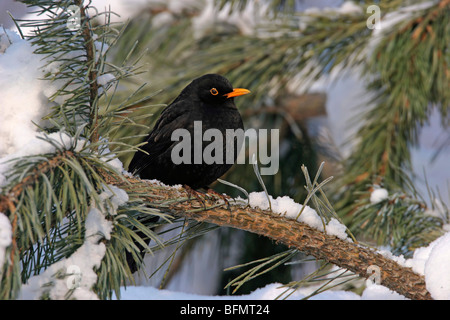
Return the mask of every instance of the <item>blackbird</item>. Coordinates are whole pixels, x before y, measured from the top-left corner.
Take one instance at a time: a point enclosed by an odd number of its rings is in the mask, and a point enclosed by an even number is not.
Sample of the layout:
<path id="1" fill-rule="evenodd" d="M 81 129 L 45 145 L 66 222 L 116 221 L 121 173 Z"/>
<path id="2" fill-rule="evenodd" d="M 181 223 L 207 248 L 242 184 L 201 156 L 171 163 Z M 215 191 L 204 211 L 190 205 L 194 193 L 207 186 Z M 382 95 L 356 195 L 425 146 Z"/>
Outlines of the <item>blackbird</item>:
<path id="1" fill-rule="evenodd" d="M 183 184 L 188 192 L 201 201 L 194 191 L 200 188 L 206 188 L 229 169 L 233 165 L 227 159 L 227 155 L 226 134 L 227 129 L 243 129 L 243 123 L 239 112 L 234 103 L 234 97 L 250 93 L 247 89 L 237 88 L 233 89 L 231 83 L 223 76 L 216 74 L 207 74 L 194 80 L 186 87 L 182 91 L 178 97 L 162 111 L 151 132 L 146 138 L 147 143 L 138 150 L 130 163 L 128 171 L 134 175 L 138 175 L 143 179 L 156 179 L 168 185 Z M 200 141 L 201 150 L 195 148 L 195 139 L 202 138 L 204 132 L 209 129 L 218 129 L 222 135 L 223 149 L 221 161 L 210 163 L 205 162 L 202 156 L 200 164 L 195 158 L 195 152 L 203 152 L 210 142 L 206 141 Z M 191 138 L 190 159 L 187 163 L 174 163 L 172 150 L 180 141 L 171 138 L 175 129 L 186 129 Z M 127 251 L 126 257 L 131 273 L 137 271 L 139 267 L 131 254 Z M 234 145 L 232 149 L 232 162 L 236 161 L 241 146 L 239 140 L 234 136 Z M 195 123 L 201 123 L 201 137 L 195 136 Z M 143 257 L 145 253 L 144 247 L 140 244 L 135 242 Z M 149 221 L 154 223 L 159 219 L 155 217 Z M 137 232 L 141 238 L 145 235 L 141 232 Z M 216 193 L 210 188 L 209 192 Z M 148 239 L 144 242 L 149 243 Z"/>
<path id="2" fill-rule="evenodd" d="M 242 120 L 234 102 L 234 97 L 250 93 L 247 89 L 237 88 L 233 89 L 231 83 L 223 76 L 216 74 L 206 74 L 192 81 L 189 85 L 185 87 L 177 98 L 163 110 L 153 129 L 145 140 L 147 144 L 143 145 L 140 150 L 136 152 L 129 166 L 129 170 L 133 175 L 138 175 L 143 179 L 156 179 L 168 185 L 182 184 L 195 190 L 196 189 L 208 186 L 233 166 L 227 158 L 226 137 L 226 130 L 231 129 L 235 130 L 243 128 Z M 200 121 L 202 133 L 209 129 L 218 129 L 222 135 L 223 149 L 221 161 L 216 161 L 212 163 L 206 163 L 202 158 L 200 163 L 198 155 L 196 161 L 195 153 L 200 150 L 195 148 L 194 143 L 201 143 L 201 153 L 210 142 L 206 141 L 193 141 L 202 137 L 194 134 L 194 125 L 195 121 Z M 177 129 L 186 129 L 191 138 L 190 161 L 176 164 L 173 160 L 172 150 L 180 141 L 172 138 L 172 133 Z M 240 150 L 239 139 L 235 138 L 235 144 L 232 150 L 234 163 Z"/>

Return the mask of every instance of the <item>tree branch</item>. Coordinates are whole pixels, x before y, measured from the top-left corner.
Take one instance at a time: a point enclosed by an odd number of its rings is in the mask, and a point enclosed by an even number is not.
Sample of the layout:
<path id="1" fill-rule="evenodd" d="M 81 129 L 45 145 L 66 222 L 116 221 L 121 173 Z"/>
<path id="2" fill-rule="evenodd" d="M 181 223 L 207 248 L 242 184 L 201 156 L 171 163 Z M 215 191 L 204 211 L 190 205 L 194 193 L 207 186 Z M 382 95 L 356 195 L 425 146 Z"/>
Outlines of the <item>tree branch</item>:
<path id="1" fill-rule="evenodd" d="M 431 295 L 426 288 L 424 277 L 414 272 L 411 268 L 403 267 L 396 262 L 384 256 L 372 249 L 356 243 L 346 241 L 313 228 L 306 224 L 259 209 L 234 205 L 228 210 L 225 205 L 219 206 L 213 200 L 205 200 L 206 209 L 195 200 L 187 201 L 185 189 L 179 188 L 162 188 L 147 181 L 134 178 L 129 178 L 125 181 L 108 177 L 107 181 L 129 192 L 137 192 L 144 195 L 144 199 L 152 205 L 167 213 L 217 225 L 235 228 L 266 236 L 289 247 L 294 247 L 306 254 L 311 255 L 318 259 L 322 259 L 353 272 L 365 278 L 371 277 L 372 273 L 368 271 L 372 265 L 380 268 L 381 284 L 409 298 L 418 300 L 431 299 Z"/>
<path id="2" fill-rule="evenodd" d="M 43 174 L 51 170 L 59 165 L 63 159 L 73 156 L 74 154 L 71 150 L 66 150 L 45 161 L 40 162 L 33 171 L 18 183 L 11 188 L 6 195 L 0 195 L 0 212 L 4 212 L 8 211 L 13 214 L 15 210 L 11 212 L 11 204 L 17 203 L 20 195 L 28 185 L 33 185 L 38 178 Z"/>
<path id="3" fill-rule="evenodd" d="M 359 244 L 343 240 L 315 229 L 304 223 L 277 215 L 261 209 L 231 205 L 229 209 L 213 200 L 205 199 L 205 207 L 196 200 L 189 200 L 187 192 L 183 188 L 165 187 L 147 181 L 132 177 L 121 178 L 110 175 L 103 171 L 105 182 L 112 184 L 130 193 L 136 194 L 151 206 L 157 208 L 163 212 L 178 216 L 227 227 L 232 227 L 268 237 L 289 247 L 293 247 L 304 253 L 326 261 L 351 271 L 365 278 L 371 277 L 370 266 L 377 266 L 380 270 L 380 284 L 409 298 L 417 300 L 431 299 L 431 294 L 427 291 L 424 277 L 416 273 L 410 268 L 402 266 L 372 249 Z M 38 165 L 35 172 L 13 188 L 14 192 L 0 198 L 0 209 L 5 213 L 10 210 L 12 203 L 17 202 L 18 196 L 25 185 L 32 184 L 39 172 L 45 172 L 52 169 L 61 157 L 61 154 L 50 161 Z"/>

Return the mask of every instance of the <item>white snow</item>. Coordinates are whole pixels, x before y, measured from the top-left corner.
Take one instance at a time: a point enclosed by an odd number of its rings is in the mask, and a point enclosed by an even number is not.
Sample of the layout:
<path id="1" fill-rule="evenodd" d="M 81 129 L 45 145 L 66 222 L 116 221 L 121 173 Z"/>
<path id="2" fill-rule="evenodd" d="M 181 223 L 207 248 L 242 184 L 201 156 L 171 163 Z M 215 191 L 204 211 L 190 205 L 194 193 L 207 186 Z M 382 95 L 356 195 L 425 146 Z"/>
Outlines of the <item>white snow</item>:
<path id="1" fill-rule="evenodd" d="M 345 225 L 340 222 L 335 218 L 331 218 L 327 225 L 326 226 L 326 233 L 332 235 L 334 235 L 339 238 L 343 240 L 348 240 L 350 241 L 346 232 L 347 229 Z"/>
<path id="2" fill-rule="evenodd" d="M 151 179 L 147 180 L 144 180 L 150 183 L 158 186 L 170 188 L 175 189 L 179 189 L 184 187 L 180 184 L 172 185 L 172 186 L 164 184 L 164 183 L 156 179 Z"/>
<path id="3" fill-rule="evenodd" d="M 287 196 L 279 197 L 275 199 L 269 194 L 270 204 L 271 208 L 273 212 L 292 219 L 296 219 L 300 212 L 303 206 L 301 204 L 297 203 L 291 198 Z M 308 206 L 305 206 L 301 215 L 298 221 L 304 222 L 319 229 L 324 229 L 320 218 L 317 214 L 316 211 Z M 269 210 L 269 201 L 267 196 L 264 191 L 260 192 L 253 192 L 249 194 L 249 205 L 254 208 L 259 208 L 265 210 Z"/>
<path id="4" fill-rule="evenodd" d="M 359 6 L 353 1 L 345 1 L 338 7 L 325 7 L 321 8 L 312 6 L 304 10 L 305 14 L 320 15 L 326 15 L 328 16 L 332 14 L 349 15 L 362 15 L 364 12 L 361 6 Z"/>
<path id="5" fill-rule="evenodd" d="M 122 288 L 121 293 L 121 299 L 124 300 L 272 300 L 276 299 L 279 295 L 284 293 L 286 289 L 281 283 L 274 283 L 258 289 L 247 295 L 210 296 L 178 292 L 167 290 L 161 290 L 151 287 L 132 287 Z M 312 290 L 304 290 L 300 289 L 293 294 L 287 299 L 292 300 L 297 300 L 306 296 Z M 317 299 L 335 296 L 333 298 L 341 297 L 342 292 L 333 292 L 327 291 L 326 294 L 315 296 L 316 300 Z M 353 293 L 346 292 L 342 295 L 345 295 L 347 299 L 358 299 L 359 296 Z"/>
<path id="6" fill-rule="evenodd" d="M 63 131 L 49 134 L 38 132 L 35 123 L 43 125 L 41 118 L 49 112 L 50 103 L 48 98 L 58 89 L 59 83 L 41 80 L 46 72 L 58 72 L 60 65 L 55 63 L 45 66 L 46 62 L 41 56 L 33 54 L 33 49 L 29 42 L 21 39 L 18 35 L 11 31 L 0 29 L 0 72 L 2 76 L 0 80 L 0 105 L 2 113 L 0 120 L 0 183 L 0 189 L 9 182 L 12 166 L 23 157 L 43 154 L 54 153 L 58 149 L 66 150 L 71 149 L 78 153 L 89 142 L 85 139 L 75 139 Z M 114 224 L 104 218 L 104 212 L 115 213 L 118 206 L 128 200 L 128 195 L 122 190 L 111 186 L 99 196 L 103 200 L 107 200 L 102 208 L 92 207 L 86 219 L 86 236 L 84 244 L 70 257 L 58 262 L 46 269 L 41 275 L 30 278 L 28 284 L 23 286 L 21 294 L 23 299 L 37 298 L 46 293 L 55 299 L 63 299 L 71 285 L 68 281 L 76 280 L 77 289 L 73 292 L 76 299 L 92 299 L 97 297 L 90 289 L 95 284 L 97 277 L 92 268 L 99 266 L 105 252 L 105 245 L 98 241 L 102 238 L 109 239 Z M 11 243 L 11 227 L 9 221 L 4 214 L 0 214 L 0 267 L 5 263 L 5 250 Z M 108 149 L 104 149 L 102 158 L 112 169 L 121 172 L 124 166 Z M 107 74 L 99 79 L 100 85 L 105 85 L 114 79 L 112 75 Z M 69 274 L 75 273 L 63 279 L 58 279 L 54 276 L 58 271 Z M 52 286 L 42 286 L 51 282 Z"/>
<path id="7" fill-rule="evenodd" d="M 96 10 L 90 8 L 87 13 L 91 16 L 104 12 L 111 11 L 115 13 L 110 15 L 110 19 L 112 23 L 125 22 L 130 19 L 140 11 L 144 5 L 146 5 L 150 0 L 126 0 L 128 1 L 120 0 L 91 0 L 91 7 L 95 7 Z M 46 18 L 45 14 L 38 16 L 36 13 L 30 12 L 34 10 L 23 8 L 19 8 L 19 5 L 16 5 L 17 8 L 12 8 L 13 15 L 15 18 L 28 19 L 39 19 Z M 25 29 L 24 32 L 25 35 L 30 35 L 31 31 Z M 103 23 L 104 15 L 101 15 L 98 19 Z M 22 11 L 28 11 L 25 15 Z"/>
<path id="8" fill-rule="evenodd" d="M 35 132 L 16 152 L 3 156 L 0 153 L 0 189 L 8 183 L 7 175 L 9 174 L 11 169 L 16 161 L 20 161 L 20 158 L 39 154 L 54 153 L 56 150 L 56 146 L 64 150 L 73 149 L 75 152 L 80 151 L 87 142 L 83 139 L 76 140 L 64 132 L 56 132 L 49 134 Z M 16 127 L 27 126 L 27 123 L 16 123 Z M 4 141 L 0 139 L 0 149 L 4 142 Z M 53 144 L 48 142 L 43 139 L 52 140 Z"/>
<path id="9" fill-rule="evenodd" d="M 286 287 L 279 283 L 271 283 L 262 288 L 257 289 L 249 294 L 243 295 L 232 295 L 222 296 L 202 295 L 166 290 L 162 290 L 152 287 L 135 287 L 137 286 L 122 287 L 120 292 L 121 300 L 272 300 L 286 298 L 286 300 L 298 300 L 307 297 L 317 289 L 316 286 L 300 288 L 290 295 L 286 295 L 292 291 L 286 291 Z M 310 300 L 407 300 L 404 296 L 390 290 L 384 286 L 372 284 L 367 287 L 363 292 L 361 296 L 353 292 L 341 290 L 328 290 L 311 297 Z"/>
<path id="10" fill-rule="evenodd" d="M 431 248 L 429 255 L 424 267 L 424 271 L 427 290 L 429 291 L 433 299 L 446 300 L 450 300 L 450 232 L 447 233 L 430 244 Z"/>
<path id="11" fill-rule="evenodd" d="M 0 125 L 0 158 L 13 154 L 20 156 L 40 153 L 27 150 L 37 150 L 44 145 L 35 140 L 38 125 L 45 126 L 46 122 L 41 119 L 50 112 L 51 103 L 48 99 L 64 84 L 60 81 L 48 81 L 42 79 L 46 73 L 57 73 L 62 64 L 54 62 L 50 63 L 40 55 L 33 54 L 34 49 L 29 41 L 23 40 L 14 32 L 0 28 L 0 85 L 0 106 L 1 110 Z M 113 74 L 105 74 L 98 77 L 99 84 L 104 86 L 115 80 Z M 81 54 L 77 52 L 71 52 L 64 55 L 64 58 L 76 57 Z M 62 102 L 65 98 L 60 96 L 53 101 Z M 102 54 L 99 47 L 97 55 Z M 95 42 L 98 47 L 99 42 Z"/>
<path id="12" fill-rule="evenodd" d="M 346 1 L 339 7 L 338 12 L 342 14 L 351 14 L 349 15 L 356 14 L 362 14 L 364 13 L 362 7 L 357 5 L 354 1 Z"/>
<path id="13" fill-rule="evenodd" d="M 419 274 L 424 275 L 425 273 L 425 265 L 427 261 L 431 251 L 432 247 L 430 244 L 429 246 L 425 247 L 418 248 L 414 251 L 413 258 L 400 261 L 396 261 L 404 266 L 411 267 L 413 271 Z"/>
<path id="14" fill-rule="evenodd" d="M 214 0 L 206 0 L 206 4 L 203 8 L 198 16 L 192 18 L 192 23 L 194 31 L 194 38 L 199 39 L 202 37 L 209 31 L 219 25 L 233 25 L 244 35 L 254 35 L 258 25 L 263 24 L 268 11 L 268 2 L 260 2 L 250 1 L 246 3 L 244 9 L 238 9 L 237 4 L 234 8 L 230 2 L 226 3 L 220 10 Z"/>
<path id="15" fill-rule="evenodd" d="M 166 0 L 165 2 L 167 5 L 167 9 L 175 14 L 180 14 L 184 11 L 188 11 L 197 10 L 201 8 L 204 3 L 204 1 L 192 0 Z"/>
<path id="16" fill-rule="evenodd" d="M 100 75 L 97 79 L 97 83 L 101 86 L 105 86 L 116 80 L 115 76 L 109 73 L 105 73 L 107 74 Z"/>
<path id="17" fill-rule="evenodd" d="M 123 163 L 118 159 L 116 154 L 110 151 L 109 147 L 109 143 L 107 139 L 101 138 L 99 139 L 103 141 L 102 150 L 100 150 L 100 155 L 102 155 L 101 160 L 106 164 L 113 170 L 120 174 L 120 173 L 124 174 L 128 172 L 124 169 Z"/>
<path id="18" fill-rule="evenodd" d="M 104 201 L 108 200 L 110 202 L 104 204 L 108 207 L 108 211 L 111 215 L 115 215 L 117 210 L 119 206 L 129 201 L 129 197 L 125 190 L 119 188 L 113 185 L 107 185 L 109 186 L 104 186 L 104 190 L 100 195 L 100 199 Z M 112 208 L 110 208 L 110 205 L 112 205 Z"/>
<path id="19" fill-rule="evenodd" d="M 43 63 L 38 55 L 33 54 L 33 49 L 29 42 L 21 39 L 17 34 L 11 31 L 0 28 L 0 40 L 1 44 L 0 57 L 0 106 L 1 110 L 0 123 L 0 157 L 6 154 L 13 153 L 23 148 L 35 135 L 36 127 L 33 123 L 42 124 L 41 118 L 48 112 L 49 103 L 47 98 L 43 93 L 47 87 L 53 87 L 48 81 L 39 80 L 45 75 L 40 69 Z"/>
<path id="20" fill-rule="evenodd" d="M 0 213 L 0 278 L 1 276 L 2 268 L 4 263 L 5 263 L 7 257 L 5 251 L 7 247 L 11 245 L 12 241 L 12 227 L 9 220 L 7 216 L 1 212 Z"/>
<path id="21" fill-rule="evenodd" d="M 434 5 L 435 5 L 436 1 L 424 1 L 424 2 L 412 4 L 408 6 L 403 7 L 398 10 L 389 12 L 383 17 L 382 24 L 382 28 L 378 28 L 374 29 L 374 36 L 377 37 L 390 31 L 400 23 L 407 21 L 416 14 L 422 10 L 426 9 Z"/>
<path id="22" fill-rule="evenodd" d="M 85 222 L 85 236 L 84 243 L 69 257 L 55 263 L 46 269 L 43 273 L 29 278 L 27 283 L 21 287 L 20 299 L 38 299 L 44 295 L 48 295 L 52 299 L 65 299 L 70 291 L 73 290 L 71 298 L 82 300 L 86 300 L 99 299 L 91 289 L 95 284 L 97 280 L 97 276 L 94 269 L 99 267 L 106 251 L 106 245 L 100 240 L 104 239 L 109 240 L 113 229 L 113 222 L 106 219 L 106 215 L 116 215 L 118 206 L 124 204 L 128 198 L 123 191 L 114 186 L 108 185 L 100 195 L 100 198 L 104 203 L 96 204 L 92 203 Z M 65 276 L 59 278 L 57 274 Z M 107 202 L 107 199 L 112 201 Z"/>
<path id="23" fill-rule="evenodd" d="M 97 299 L 97 296 L 91 290 L 92 286 L 96 283 L 97 277 L 93 269 L 94 267 L 98 268 L 105 253 L 106 249 L 105 244 L 99 241 L 98 236 L 95 236 L 96 232 L 106 231 L 104 228 L 96 230 L 93 225 L 88 228 L 84 244 L 79 249 L 68 258 L 55 263 L 46 269 L 42 274 L 29 278 L 27 284 L 23 285 L 21 289 L 20 299 L 30 300 L 31 299 L 37 299 L 48 293 L 51 299 L 65 299 L 66 294 L 75 286 L 77 290 L 74 290 L 73 297 L 77 299 Z M 92 208 L 86 220 L 87 227 L 94 219 L 97 223 L 102 218 L 99 210 Z M 58 279 L 53 276 L 58 273 L 70 275 L 62 279 Z M 53 284 L 51 286 L 45 285 L 49 283 Z M 74 276 L 71 272 L 75 272 Z"/>
<path id="24" fill-rule="evenodd" d="M 363 292 L 361 296 L 361 300 L 407 300 L 405 297 L 381 285 L 373 284 L 368 284 L 366 288 Z"/>
<path id="25" fill-rule="evenodd" d="M 388 192 L 386 189 L 382 188 L 375 188 L 372 192 L 370 198 L 370 202 L 373 204 L 380 202 L 387 199 L 388 197 Z"/>
<path id="26" fill-rule="evenodd" d="M 64 299 L 69 290 L 76 288 L 73 293 L 73 298 L 80 299 L 97 299 L 97 296 L 91 290 L 92 286 L 96 283 L 97 276 L 93 269 L 94 267 L 98 268 L 106 251 L 105 243 L 99 242 L 101 238 L 100 233 L 106 236 L 104 232 L 110 231 L 107 220 L 103 217 L 101 212 L 96 208 L 91 208 L 86 219 L 86 236 L 83 245 L 69 257 L 53 264 L 45 270 L 42 274 L 31 277 L 26 284 L 21 287 L 20 299 L 30 300 L 31 299 L 38 299 L 47 293 L 51 299 Z M 65 274 L 67 276 L 59 279 L 54 276 L 59 273 Z"/>
<path id="27" fill-rule="evenodd" d="M 48 113 L 49 103 L 48 99 L 57 89 L 57 83 L 40 80 L 45 72 L 57 73 L 60 66 L 56 64 L 45 65 L 46 61 L 34 54 L 30 43 L 22 39 L 14 32 L 0 28 L 0 106 L 2 113 L 0 119 L 0 188 L 7 183 L 6 175 L 11 167 L 7 161 L 17 157 L 54 152 L 55 147 L 39 138 L 44 136 L 36 132 L 36 127 L 32 122 L 42 125 L 42 116 Z M 98 208 L 92 205 L 86 220 L 86 237 L 83 245 L 71 256 L 51 266 L 40 275 L 30 278 L 28 284 L 22 287 L 22 298 L 37 298 L 46 292 L 53 298 L 63 298 L 72 283 L 67 280 L 76 280 L 77 288 L 74 292 L 74 297 L 81 299 L 97 299 L 90 289 L 97 279 L 93 268 L 100 265 L 105 252 L 105 246 L 100 240 L 110 238 L 113 227 L 112 222 L 104 218 L 106 214 L 112 215 L 116 214 L 118 206 L 128 201 L 128 196 L 124 191 L 112 186 L 107 186 L 99 196 L 105 203 Z M 390 256 L 402 265 L 408 266 L 425 277 L 427 288 L 434 299 L 450 299 L 450 233 L 447 233 L 426 247 L 416 249 L 412 259 Z M 261 22 L 264 17 L 264 8 L 256 9 L 252 3 L 240 12 L 231 13 L 229 4 L 219 11 L 208 5 L 213 1 L 208 1 L 201 14 L 194 19 L 199 37 L 213 23 L 218 21 L 235 24 L 243 34 L 252 34 L 255 25 Z M 161 290 L 148 287 L 129 287 L 122 290 L 122 299 L 273 299 L 285 290 L 278 284 L 271 284 L 244 296 L 205 296 Z M 327 291 L 312 298 L 314 299 L 401 299 L 405 298 L 381 286 L 370 284 L 361 296 L 345 291 Z M 374 29 L 373 39 L 366 51 L 371 53 L 378 40 L 393 28 L 395 24 L 408 18 L 416 11 L 430 6 L 435 2 L 430 1 L 384 15 L 382 29 Z M 131 5 L 121 0 L 94 0 L 92 4 L 101 9 L 110 4 L 112 11 L 117 11 L 122 16 L 116 19 L 122 21 L 134 13 L 129 8 L 137 10 L 146 0 L 137 0 Z M 303 207 L 287 196 L 274 199 L 270 197 L 273 212 L 294 219 Z M 6 260 L 5 251 L 12 241 L 12 233 L 10 221 L 4 214 L 0 212 L 0 268 Z M 64 132 L 56 132 L 48 136 L 66 149 L 72 147 L 79 151 L 86 141 L 82 140 L 76 141 Z M 319 230 L 323 231 L 323 224 L 315 210 L 306 206 L 299 219 Z M 325 232 L 346 240 L 345 226 L 335 219 L 331 219 L 326 226 Z M 250 194 L 249 200 L 252 207 L 269 208 L 267 197 L 264 192 L 255 192 Z M 333 12 L 340 14 L 358 14 L 363 13 L 362 9 L 351 1 L 346 1 Z M 373 204 L 387 199 L 389 195 L 387 189 L 377 188 L 372 192 L 370 200 Z M 119 171 L 123 169 L 123 165 L 116 159 L 110 156 L 107 149 L 104 156 L 104 161 L 109 161 L 111 166 Z M 185 1 L 172 1 L 167 4 L 174 13 L 186 9 Z M 339 99 L 327 99 L 336 105 L 341 98 L 349 93 L 349 86 L 341 85 L 339 89 Z M 334 122 L 343 126 L 347 123 L 341 116 L 353 113 L 341 108 L 333 108 L 341 114 Z M 302 288 L 292 295 L 291 299 L 299 299 L 311 293 L 307 288 Z M 100 86 L 114 80 L 112 75 L 105 75 L 99 79 Z M 69 274 L 68 278 L 57 280 L 54 276 L 60 270 Z M 367 99 L 368 93 L 359 91 L 360 96 Z M 172 15 L 164 17 L 166 22 L 174 19 Z M 42 287 L 51 282 L 52 286 Z"/>
<path id="28" fill-rule="evenodd" d="M 384 37 L 390 32 L 392 32 L 393 28 L 398 26 L 402 23 L 409 20 L 416 14 L 422 10 L 430 7 L 435 4 L 435 1 L 424 1 L 426 2 L 417 3 L 407 6 L 402 7 L 398 10 L 392 11 L 385 14 L 380 21 L 376 22 L 373 31 L 371 40 L 367 47 L 364 49 L 367 53 L 369 55 L 373 53 L 374 49 Z"/>
<path id="29" fill-rule="evenodd" d="M 403 266 L 412 268 L 413 271 L 425 277 L 426 286 L 433 299 L 441 299 L 450 300 L 450 274 L 449 270 L 450 264 L 450 232 L 448 232 L 443 235 L 425 247 L 418 248 L 414 251 L 413 258 L 409 259 L 406 259 L 402 256 L 393 256 L 391 252 L 386 250 L 379 251 L 380 253 Z"/>

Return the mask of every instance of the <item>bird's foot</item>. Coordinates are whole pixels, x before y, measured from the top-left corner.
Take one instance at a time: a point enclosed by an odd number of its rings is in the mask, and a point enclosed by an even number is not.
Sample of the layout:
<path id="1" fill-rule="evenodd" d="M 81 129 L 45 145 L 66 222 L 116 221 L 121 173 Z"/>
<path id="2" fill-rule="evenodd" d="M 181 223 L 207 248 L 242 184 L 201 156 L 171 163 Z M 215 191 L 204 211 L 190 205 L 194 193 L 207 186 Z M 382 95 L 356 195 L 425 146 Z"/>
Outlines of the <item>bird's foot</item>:
<path id="1" fill-rule="evenodd" d="M 231 211 L 231 207 L 229 201 L 233 199 L 227 195 L 223 194 L 220 193 L 210 188 L 208 188 L 207 191 L 208 194 L 212 194 L 219 198 L 223 200 L 227 206 L 227 209 Z"/>

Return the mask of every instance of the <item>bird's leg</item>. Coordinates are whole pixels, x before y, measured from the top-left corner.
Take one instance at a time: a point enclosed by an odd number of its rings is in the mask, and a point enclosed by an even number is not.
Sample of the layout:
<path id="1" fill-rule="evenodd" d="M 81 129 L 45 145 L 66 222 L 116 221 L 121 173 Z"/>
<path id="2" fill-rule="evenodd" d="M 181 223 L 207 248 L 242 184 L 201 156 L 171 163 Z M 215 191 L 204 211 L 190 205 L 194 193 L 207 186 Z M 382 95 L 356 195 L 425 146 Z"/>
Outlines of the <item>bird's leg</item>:
<path id="1" fill-rule="evenodd" d="M 223 200 L 227 206 L 228 210 L 230 210 L 231 212 L 231 207 L 229 202 L 232 198 L 227 195 L 223 194 L 220 193 L 210 188 L 208 188 L 207 191 L 208 194 L 212 194 Z"/>
<path id="2" fill-rule="evenodd" d="M 199 201 L 203 206 L 206 210 L 206 207 L 205 200 L 201 197 L 205 195 L 201 192 L 197 191 L 193 189 L 189 186 L 188 185 L 184 185 L 184 187 L 187 193 L 189 198 L 193 197 Z"/>

